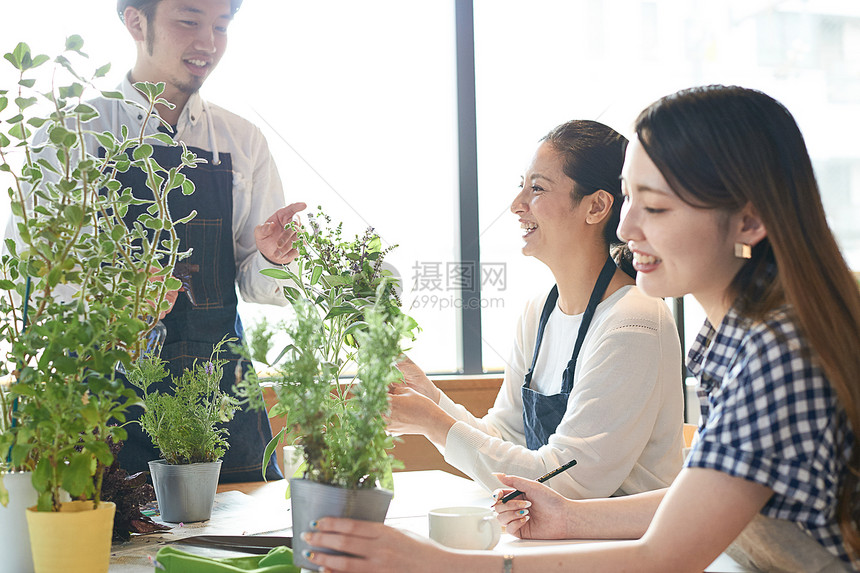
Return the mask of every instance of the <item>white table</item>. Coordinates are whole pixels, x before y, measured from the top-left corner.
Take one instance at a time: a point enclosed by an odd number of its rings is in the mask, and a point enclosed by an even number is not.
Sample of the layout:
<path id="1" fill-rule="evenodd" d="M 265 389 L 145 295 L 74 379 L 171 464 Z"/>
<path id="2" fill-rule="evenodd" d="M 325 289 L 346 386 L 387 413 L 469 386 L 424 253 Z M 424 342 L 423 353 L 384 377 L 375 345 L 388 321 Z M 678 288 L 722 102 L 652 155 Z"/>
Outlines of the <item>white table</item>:
<path id="1" fill-rule="evenodd" d="M 281 480 L 276 482 L 227 485 L 220 486 L 212 518 L 207 522 L 174 527 L 171 532 L 135 537 L 130 542 L 113 545 L 110 573 L 153 573 L 151 560 L 162 546 L 182 537 L 207 534 L 237 535 L 244 534 L 291 535 L 290 502 L 284 498 L 287 481 Z M 401 472 L 394 475 L 395 494 L 385 523 L 425 536 L 429 535 L 427 512 L 435 507 L 467 505 L 487 507 L 493 504 L 490 494 L 477 483 L 442 471 Z M 500 542 L 493 551 L 499 553 L 522 554 L 540 551 L 549 546 L 600 541 L 539 541 L 521 540 L 503 533 Z M 708 568 L 708 572 L 733 573 L 746 571 L 724 553 Z M 180 545 L 181 550 L 213 556 L 235 556 L 235 553 Z"/>

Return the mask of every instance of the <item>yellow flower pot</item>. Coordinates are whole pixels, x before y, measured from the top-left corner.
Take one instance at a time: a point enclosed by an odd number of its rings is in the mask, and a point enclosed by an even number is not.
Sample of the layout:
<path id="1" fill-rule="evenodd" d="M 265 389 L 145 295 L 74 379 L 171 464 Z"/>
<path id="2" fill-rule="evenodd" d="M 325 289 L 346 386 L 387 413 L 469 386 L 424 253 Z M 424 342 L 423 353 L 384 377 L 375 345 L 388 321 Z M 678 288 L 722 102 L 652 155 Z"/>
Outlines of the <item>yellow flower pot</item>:
<path id="1" fill-rule="evenodd" d="M 92 510 L 92 501 L 74 501 L 61 504 L 61 512 L 35 512 L 35 507 L 28 508 L 27 519 L 34 564 L 36 573 L 52 573 L 60 571 L 67 573 L 108 573 L 115 506 L 113 502 L 101 502 L 97 510 Z"/>

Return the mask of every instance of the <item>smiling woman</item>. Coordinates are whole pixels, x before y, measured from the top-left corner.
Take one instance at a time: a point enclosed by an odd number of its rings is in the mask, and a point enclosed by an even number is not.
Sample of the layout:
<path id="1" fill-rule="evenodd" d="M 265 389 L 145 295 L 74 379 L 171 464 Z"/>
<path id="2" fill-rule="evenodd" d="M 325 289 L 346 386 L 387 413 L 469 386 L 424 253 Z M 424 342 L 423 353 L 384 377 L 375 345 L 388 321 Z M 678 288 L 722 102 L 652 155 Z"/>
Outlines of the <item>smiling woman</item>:
<path id="1" fill-rule="evenodd" d="M 857 522 L 860 497 L 856 468 L 860 459 L 860 383 L 860 296 L 827 225 L 807 149 L 793 116 L 778 102 L 757 90 L 717 85 L 683 90 L 657 100 L 635 120 L 636 139 L 627 150 L 624 172 L 628 202 L 619 234 L 652 260 L 650 272 L 636 280 L 648 294 L 691 293 L 709 313 L 686 363 L 702 387 L 704 423 L 680 474 L 668 489 L 600 500 L 569 500 L 533 480 L 497 474 L 505 487 L 496 492 L 495 508 L 508 533 L 528 539 L 624 539 L 610 544 L 585 544 L 513 556 L 449 551 L 385 526 L 335 518 L 321 518 L 305 539 L 312 546 L 351 553 L 337 556 L 309 550 L 310 561 L 336 571 L 403 571 L 432 562 L 437 570 L 504 571 L 702 571 L 724 550 L 754 571 L 859 571 Z M 725 289 L 718 294 L 693 273 L 700 263 L 686 251 L 696 248 L 704 259 L 718 258 L 708 277 Z M 515 489 L 525 498 L 505 502 L 505 495 Z M 652 213 L 655 190 L 665 200 Z"/>
<path id="2" fill-rule="evenodd" d="M 396 391 L 391 399 L 391 432 L 423 434 L 444 451 L 446 461 L 490 489 L 500 485 L 494 472 L 506 472 L 536 478 L 574 458 L 580 463 L 575 470 L 554 478 L 552 488 L 571 498 L 581 499 L 638 493 L 668 486 L 680 469 L 682 440 L 681 350 L 674 322 L 662 299 L 645 297 L 635 286 L 627 252 L 615 234 L 621 210 L 620 173 L 626 139 L 607 126 L 595 121 L 573 120 L 552 129 L 540 142 L 510 209 L 525 230 L 522 252 L 543 262 L 555 279 L 555 286 L 528 301 L 518 323 L 503 383 L 491 411 L 479 420 L 439 390 L 412 361 L 402 364 L 408 390 Z"/>
<path id="3" fill-rule="evenodd" d="M 701 293 L 696 298 L 707 310 L 712 307 L 721 308 L 726 302 L 726 292 L 730 282 L 741 267 L 743 260 L 734 256 L 734 243 L 739 240 L 725 232 L 728 227 L 740 228 L 746 220 L 742 217 L 731 219 L 721 212 L 694 207 L 683 201 L 673 192 L 661 173 L 642 151 L 642 143 L 635 137 L 630 143 L 622 177 L 624 188 L 624 225 L 618 229 L 621 236 L 626 239 L 634 255 L 634 266 L 638 272 L 637 283 L 647 293 L 660 292 L 662 296 L 678 297 L 690 292 Z M 748 237 L 742 242 L 749 245 L 761 239 Z M 637 173 L 635 184 L 631 183 L 630 172 Z"/>

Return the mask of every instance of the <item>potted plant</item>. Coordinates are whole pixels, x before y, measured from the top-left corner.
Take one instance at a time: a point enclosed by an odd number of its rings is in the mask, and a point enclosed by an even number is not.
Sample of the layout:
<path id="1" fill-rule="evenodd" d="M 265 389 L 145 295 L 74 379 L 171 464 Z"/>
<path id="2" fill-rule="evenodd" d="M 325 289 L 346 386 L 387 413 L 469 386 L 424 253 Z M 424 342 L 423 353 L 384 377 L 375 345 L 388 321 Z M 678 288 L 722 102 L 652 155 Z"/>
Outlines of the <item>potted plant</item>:
<path id="1" fill-rule="evenodd" d="M 315 567 L 301 556 L 305 546 L 300 536 L 311 521 L 325 515 L 341 515 L 361 519 L 383 521 L 393 493 L 379 487 L 381 481 L 390 484 L 393 459 L 389 452 L 394 439 L 386 433 L 385 416 L 388 411 L 387 386 L 402 379 L 395 362 L 402 354 L 401 341 L 411 336 L 418 325 L 401 311 L 391 274 L 383 269 L 383 258 L 393 247 L 383 250 L 380 238 L 371 230 L 351 241 L 342 239 L 342 226 L 330 227 L 330 219 L 321 213 L 310 218 L 310 231 L 299 229 L 299 254 L 294 272 L 288 268 L 267 270 L 272 277 L 291 279 L 292 285 L 283 289 L 295 312 L 295 320 L 282 326 L 290 340 L 271 364 L 266 359 L 274 329 L 265 323 L 251 331 L 251 346 L 255 360 L 267 363 L 277 373 L 270 379 L 277 401 L 269 413 L 270 417 L 286 415 L 286 424 L 268 446 L 266 456 L 284 442 L 300 444 L 305 466 L 303 479 L 290 479 L 295 564 L 309 568 Z M 254 407 L 261 408 L 259 381 L 253 376 L 244 380 L 238 391 Z M 341 384 L 341 377 L 350 363 L 358 366 L 354 376 Z"/>
<path id="2" fill-rule="evenodd" d="M 9 89 L 0 89 L 0 170 L 11 182 L 9 189 L 16 239 L 6 238 L 0 266 L 0 334 L 5 344 L 0 376 L 10 381 L 3 403 L 4 426 L 0 439 L 0 455 L 11 468 L 31 468 L 37 503 L 27 515 L 36 570 L 107 571 L 114 504 L 99 503 L 103 470 L 114 461 L 107 441 L 125 439 L 125 414 L 137 401 L 136 394 L 117 377 L 116 365 L 127 367 L 141 354 L 159 312 L 167 309 L 166 292 L 179 288 L 180 282 L 170 276 L 174 265 L 182 256 L 175 228 L 167 206 L 167 195 L 176 188 L 190 194 L 194 186 L 176 169 L 164 170 L 152 159 L 152 138 L 163 144 L 175 144 L 168 135 L 93 133 L 86 125 L 99 114 L 84 99 L 110 68 L 105 65 L 83 75 L 75 69 L 85 63 L 80 36 L 67 38 L 65 52 L 54 59 L 56 68 L 46 87 L 39 84 L 32 71 L 50 60 L 46 55 L 33 55 L 24 42 L 4 56 L 19 72 L 19 81 Z M 138 168 L 146 172 L 151 197 L 135 197 L 114 178 L 117 172 Z M 149 100 L 148 115 L 162 99 L 163 85 L 138 84 Z M 144 214 L 130 222 L 123 219 L 130 205 L 143 205 Z M 187 152 L 184 166 L 193 167 L 197 159 Z M 75 553 L 57 556 L 54 550 L 67 551 L 64 538 Z M 66 504 L 61 499 L 61 488 L 75 500 Z M 106 97 L 122 99 L 117 92 L 101 92 Z M 101 520 L 96 525 L 78 523 L 93 518 Z"/>
<path id="3" fill-rule="evenodd" d="M 178 379 L 172 378 L 170 392 L 152 390 L 152 386 L 160 386 L 167 374 L 165 363 L 157 356 L 147 355 L 135 362 L 127 373 L 129 382 L 140 389 L 145 410 L 138 422 L 162 455 L 162 459 L 150 461 L 149 466 L 162 520 L 174 523 L 204 521 L 210 518 L 220 474 L 221 459 L 229 446 L 227 439 L 228 431 L 220 425 L 232 420 L 237 404 L 236 399 L 221 390 L 219 384 L 227 360 L 219 358 L 223 345 L 236 339 L 224 339 L 215 346 L 209 361 L 202 363 L 196 361 L 191 369 L 185 370 Z"/>

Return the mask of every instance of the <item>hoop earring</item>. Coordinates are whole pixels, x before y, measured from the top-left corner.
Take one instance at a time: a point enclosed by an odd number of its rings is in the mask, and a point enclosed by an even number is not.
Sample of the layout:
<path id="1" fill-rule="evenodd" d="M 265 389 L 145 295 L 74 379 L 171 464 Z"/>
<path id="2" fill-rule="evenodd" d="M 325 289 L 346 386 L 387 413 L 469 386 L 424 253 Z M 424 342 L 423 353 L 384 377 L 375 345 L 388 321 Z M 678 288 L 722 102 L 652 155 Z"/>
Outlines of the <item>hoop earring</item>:
<path id="1" fill-rule="evenodd" d="M 751 259 L 751 246 L 748 244 L 738 242 L 734 244 L 734 257 L 742 259 Z"/>

